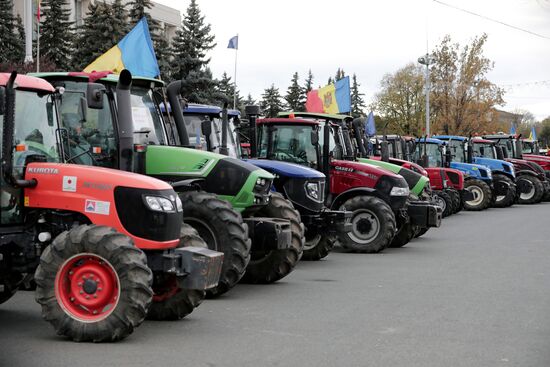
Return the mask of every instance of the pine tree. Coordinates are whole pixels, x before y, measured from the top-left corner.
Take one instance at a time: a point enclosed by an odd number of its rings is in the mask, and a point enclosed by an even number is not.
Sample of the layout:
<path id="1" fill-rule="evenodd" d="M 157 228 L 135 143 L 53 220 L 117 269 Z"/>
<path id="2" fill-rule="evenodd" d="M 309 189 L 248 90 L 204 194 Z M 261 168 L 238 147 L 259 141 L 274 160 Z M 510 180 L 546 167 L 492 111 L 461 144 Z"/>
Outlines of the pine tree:
<path id="1" fill-rule="evenodd" d="M 227 74 L 228 73 L 224 72 L 221 80 L 217 81 L 216 92 L 217 90 L 216 104 L 222 105 L 223 103 L 227 103 L 233 108 L 234 97 L 235 99 L 237 109 L 242 110 L 244 106 L 244 101 L 240 94 L 239 90 L 235 90 L 235 85 Z"/>
<path id="2" fill-rule="evenodd" d="M 327 85 L 333 84 L 334 82 L 332 78 L 333 77 L 329 77 L 327 83 Z"/>
<path id="3" fill-rule="evenodd" d="M 255 101 L 250 93 L 249 93 L 246 98 L 246 99 L 243 100 L 243 104 L 244 106 L 255 105 L 257 104 L 256 99 Z"/>
<path id="4" fill-rule="evenodd" d="M 114 0 L 111 6 L 111 15 L 112 19 L 110 25 L 112 28 L 112 33 L 113 45 L 119 43 L 130 30 L 128 22 L 128 18 L 129 14 L 124 3 L 120 0 Z"/>
<path id="5" fill-rule="evenodd" d="M 79 30 L 75 46 L 74 61 L 74 68 L 78 70 L 82 70 L 97 58 L 108 50 L 120 40 L 114 40 L 111 34 L 111 28 L 110 23 L 112 19 L 112 8 L 104 2 L 90 2 L 88 9 L 87 16 L 84 20 L 82 25 Z"/>
<path id="6" fill-rule="evenodd" d="M 313 79 L 314 77 L 310 69 L 308 72 L 308 75 L 306 79 L 304 89 L 306 94 L 313 89 Z"/>
<path id="7" fill-rule="evenodd" d="M 73 26 L 74 22 L 70 22 L 70 11 L 67 0 L 42 0 L 41 5 L 42 12 L 40 30 L 40 54 L 53 62 L 58 70 L 69 70 L 73 54 L 74 39 L 75 41 Z"/>
<path id="8" fill-rule="evenodd" d="M 25 55 L 25 31 L 23 22 L 20 16 L 18 14 L 15 19 L 16 21 L 16 26 L 18 42 L 19 42 L 16 53 L 16 59 L 19 60 L 24 61 Z"/>
<path id="9" fill-rule="evenodd" d="M 134 0 L 128 3 L 130 7 L 129 14 L 130 22 L 133 27 L 141 18 L 146 17 L 154 49 L 161 74 L 161 79 L 170 79 L 170 61 L 172 58 L 172 52 L 165 31 L 157 20 L 153 19 L 147 10 L 153 9 L 153 5 L 151 0 Z"/>
<path id="10" fill-rule="evenodd" d="M 344 78 L 345 77 L 345 73 L 343 69 L 339 68 L 338 69 L 335 76 L 334 81 L 335 82 L 340 80 Z"/>
<path id="11" fill-rule="evenodd" d="M 365 102 L 363 98 L 364 94 L 359 92 L 359 88 L 360 84 L 357 81 L 356 76 L 354 73 L 352 78 L 351 97 L 351 113 L 353 117 L 359 117 L 364 114 L 363 108 L 366 108 Z"/>
<path id="12" fill-rule="evenodd" d="M 280 94 L 279 89 L 272 84 L 269 88 L 265 89 L 262 95 L 262 100 L 260 104 L 262 110 L 264 115 L 268 117 L 276 117 L 278 113 L 284 110 L 285 108 L 282 97 Z"/>
<path id="13" fill-rule="evenodd" d="M 291 80 L 291 85 L 288 87 L 286 96 L 284 98 L 289 108 L 294 111 L 304 111 L 305 95 L 305 90 L 299 84 L 299 77 L 298 72 L 295 72 Z"/>
<path id="14" fill-rule="evenodd" d="M 171 66 L 171 74 L 173 79 L 181 79 L 185 81 L 183 84 L 190 87 L 183 90 L 184 95 L 189 95 L 194 91 L 196 91 L 199 85 L 205 85 L 201 81 L 195 78 L 200 75 L 204 76 L 208 74 L 202 71 L 206 68 L 210 60 L 205 53 L 215 47 L 214 38 L 211 34 L 211 25 L 205 23 L 205 18 L 201 14 L 200 10 L 195 0 L 192 0 L 184 16 L 181 27 L 177 31 L 172 43 L 173 59 Z M 203 92 L 212 95 L 215 91 L 212 90 Z"/>
<path id="15" fill-rule="evenodd" d="M 20 58 L 24 56 L 24 43 L 21 43 L 18 32 L 18 27 L 13 12 L 14 5 L 13 4 L 13 0 L 0 0 L 0 63 L 16 63 L 24 61 Z"/>

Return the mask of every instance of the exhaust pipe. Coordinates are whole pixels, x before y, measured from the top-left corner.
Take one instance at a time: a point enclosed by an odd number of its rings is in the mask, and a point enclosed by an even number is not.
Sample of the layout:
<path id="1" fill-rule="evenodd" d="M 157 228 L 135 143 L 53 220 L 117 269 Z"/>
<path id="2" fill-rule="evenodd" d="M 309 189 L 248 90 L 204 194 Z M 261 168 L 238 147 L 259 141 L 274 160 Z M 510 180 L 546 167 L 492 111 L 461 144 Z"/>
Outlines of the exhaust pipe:
<path id="1" fill-rule="evenodd" d="M 181 146 L 190 146 L 189 137 L 185 126 L 182 109 L 179 98 L 182 87 L 182 81 L 180 80 L 178 81 L 174 81 L 169 84 L 167 88 L 167 94 L 170 105 L 172 115 L 177 128 L 179 138 Z M 169 107 L 165 105 L 166 109 Z"/>
<path id="2" fill-rule="evenodd" d="M 222 126 L 221 141 L 221 145 L 219 151 L 220 154 L 227 156 L 229 152 L 228 151 L 227 143 L 228 135 L 229 124 L 228 117 L 228 112 L 227 108 L 228 104 L 224 103 L 222 111 Z"/>
<path id="3" fill-rule="evenodd" d="M 124 69 L 120 74 L 116 88 L 117 102 L 117 114 L 119 126 L 119 155 L 120 169 L 125 171 L 132 172 L 133 170 L 133 154 L 134 132 L 131 103 L 131 97 L 130 93 L 132 82 L 132 76 L 129 70 Z"/>

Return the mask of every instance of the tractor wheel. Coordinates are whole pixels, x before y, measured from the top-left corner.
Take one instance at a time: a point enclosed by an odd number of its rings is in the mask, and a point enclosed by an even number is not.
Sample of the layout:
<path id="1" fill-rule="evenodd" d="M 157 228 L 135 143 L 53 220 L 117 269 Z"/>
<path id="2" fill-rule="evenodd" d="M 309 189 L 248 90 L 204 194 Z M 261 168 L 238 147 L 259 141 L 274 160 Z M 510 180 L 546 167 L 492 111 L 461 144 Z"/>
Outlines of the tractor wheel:
<path id="1" fill-rule="evenodd" d="M 458 213 L 461 209 L 461 199 L 460 194 L 457 190 L 453 189 L 447 189 L 446 191 L 452 200 L 453 206 L 452 214 L 454 214 Z"/>
<path id="2" fill-rule="evenodd" d="M 248 236 L 248 227 L 243 221 L 241 215 L 226 201 L 220 199 L 214 194 L 200 191 L 196 192 L 185 192 L 180 195 L 183 204 L 184 214 L 184 222 L 192 226 L 206 243 L 209 249 L 225 253 L 219 281 L 217 287 L 207 290 L 207 297 L 211 298 L 216 297 L 226 292 L 238 283 L 243 276 L 250 259 L 251 242 Z"/>
<path id="3" fill-rule="evenodd" d="M 35 279 L 37 284 L 36 301 L 41 304 L 43 317 L 52 324 L 58 335 L 64 335 L 75 341 L 110 342 L 125 338 L 144 320 L 152 299 L 152 272 L 147 266 L 147 259 L 143 251 L 135 247 L 131 239 L 109 227 L 92 225 L 81 225 L 59 235 L 45 250 L 40 259 L 40 264 L 35 273 Z"/>
<path id="4" fill-rule="evenodd" d="M 401 226 L 392 240 L 389 247 L 394 248 L 399 248 L 404 246 L 413 239 L 417 231 L 415 227 L 411 223 L 407 222 L 402 225 Z"/>
<path id="5" fill-rule="evenodd" d="M 418 238 L 424 235 L 430 228 L 426 227 L 425 228 L 421 228 L 415 235 L 415 238 Z"/>
<path id="6" fill-rule="evenodd" d="M 435 194 L 435 199 L 437 204 L 442 210 L 442 216 L 443 218 L 447 217 L 453 213 L 453 201 L 451 197 L 447 192 L 443 191 L 437 191 Z"/>
<path id="7" fill-rule="evenodd" d="M 513 205 L 515 201 L 516 195 L 516 187 L 514 182 L 508 177 L 504 175 L 500 174 L 496 174 L 492 177 L 494 181 L 500 181 L 507 182 L 510 186 L 510 187 L 505 195 L 494 195 L 493 203 L 493 207 L 500 208 L 505 208 Z"/>
<path id="8" fill-rule="evenodd" d="M 388 247 L 396 232 L 396 221 L 395 216 L 388 204 L 377 197 L 364 195 L 366 196 L 357 196 L 350 199 L 343 203 L 339 209 L 353 212 L 350 221 L 352 225 L 352 230 L 348 233 L 338 235 L 338 241 L 341 246 L 345 248 L 356 252 L 371 253 L 377 253 Z"/>
<path id="9" fill-rule="evenodd" d="M 284 219 L 290 220 L 291 230 L 291 241 L 290 245 L 287 249 L 267 252 L 252 252 L 252 257 L 242 281 L 255 284 L 260 283 L 264 284 L 271 283 L 281 279 L 292 272 L 302 255 L 305 241 L 304 232 L 305 232 L 299 212 L 295 210 L 291 202 L 287 200 L 279 193 L 273 192 L 269 203 L 255 214 L 254 216 Z"/>
<path id="10" fill-rule="evenodd" d="M 326 235 L 316 234 L 312 238 L 308 240 L 306 236 L 306 242 L 304 246 L 303 254 L 301 260 L 312 261 L 316 261 L 320 260 L 328 255 L 332 249 L 336 240 Z"/>
<path id="11" fill-rule="evenodd" d="M 541 202 L 545 193 L 544 192 L 544 187 L 540 179 L 536 177 L 528 175 L 520 175 L 517 180 L 519 184 L 523 184 L 528 186 L 529 188 L 528 192 L 519 194 L 518 201 L 519 204 L 533 204 Z"/>
<path id="12" fill-rule="evenodd" d="M 191 313 L 194 309 L 200 305 L 205 297 L 206 292 L 202 290 L 182 289 L 178 286 L 177 277 L 173 274 L 160 273 L 154 274 L 153 287 L 153 301 L 148 313 L 147 318 L 153 320 L 179 320 Z M 178 247 L 190 247 L 188 246 L 208 248 L 206 244 L 195 229 L 189 225 L 184 223 L 182 226 L 180 234 L 180 241 Z"/>
<path id="13" fill-rule="evenodd" d="M 476 179 L 469 179 L 464 184 L 464 189 L 469 191 L 475 196 L 472 200 L 464 202 L 464 209 L 468 211 L 480 211 L 488 208 L 491 202 L 492 198 L 492 193 L 490 187 L 484 182 L 480 180 Z"/>

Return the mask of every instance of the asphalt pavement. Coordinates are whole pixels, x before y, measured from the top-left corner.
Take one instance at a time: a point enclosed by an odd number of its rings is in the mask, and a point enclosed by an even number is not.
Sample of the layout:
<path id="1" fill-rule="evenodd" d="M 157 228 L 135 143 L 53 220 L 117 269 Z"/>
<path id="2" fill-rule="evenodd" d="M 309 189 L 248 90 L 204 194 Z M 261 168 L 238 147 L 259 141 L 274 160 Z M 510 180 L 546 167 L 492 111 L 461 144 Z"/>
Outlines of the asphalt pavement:
<path id="1" fill-rule="evenodd" d="M 146 322 L 124 341 L 113 344 L 74 343 L 55 336 L 52 328 L 41 319 L 40 309 L 29 292 L 21 292 L 0 307 L 0 367 L 33 366 L 95 366 L 238 366 L 423 366 L 445 367 L 464 366 L 550 366 L 550 202 L 533 206 L 516 206 L 506 209 L 492 209 L 482 212 L 463 212 L 444 220 L 441 228 L 435 229 L 401 249 L 390 249 L 379 255 L 353 254 L 337 251 L 321 262 L 302 262 L 293 273 L 278 283 L 270 285 L 240 285 L 219 299 L 206 301 L 184 320 L 177 322 Z"/>

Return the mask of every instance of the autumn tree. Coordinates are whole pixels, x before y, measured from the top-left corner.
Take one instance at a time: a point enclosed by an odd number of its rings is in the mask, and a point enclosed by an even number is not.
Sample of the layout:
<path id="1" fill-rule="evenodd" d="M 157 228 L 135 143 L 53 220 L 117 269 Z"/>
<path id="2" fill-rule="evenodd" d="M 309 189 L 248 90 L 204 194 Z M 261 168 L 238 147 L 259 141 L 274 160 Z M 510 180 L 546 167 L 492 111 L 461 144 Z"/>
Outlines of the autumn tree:
<path id="1" fill-rule="evenodd" d="M 424 81 L 422 69 L 420 66 L 411 63 L 391 74 L 385 74 L 380 83 L 381 91 L 376 94 L 372 107 L 380 116 L 385 126 L 387 125 L 388 132 L 410 135 L 421 135 L 424 117 L 424 105 L 425 99 L 423 89 Z"/>
<path id="2" fill-rule="evenodd" d="M 550 116 L 542 121 L 541 122 L 541 129 L 537 137 L 540 142 L 542 143 L 540 147 L 546 147 L 550 146 Z"/>
<path id="3" fill-rule="evenodd" d="M 504 90 L 488 80 L 486 75 L 494 68 L 494 63 L 483 55 L 483 48 L 487 41 L 487 34 L 474 38 L 471 43 L 462 47 L 457 43 L 453 43 L 450 36 L 446 36 L 431 55 L 432 61 L 430 72 L 431 89 L 430 94 L 431 120 L 433 132 L 440 132 L 467 135 L 471 133 L 495 130 L 498 126 L 495 113 L 491 113 L 497 105 L 503 105 Z"/>

